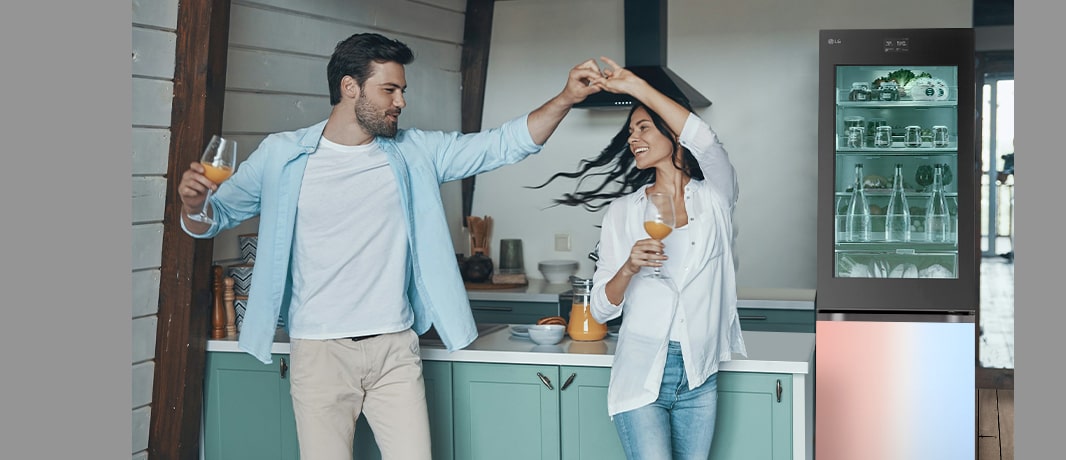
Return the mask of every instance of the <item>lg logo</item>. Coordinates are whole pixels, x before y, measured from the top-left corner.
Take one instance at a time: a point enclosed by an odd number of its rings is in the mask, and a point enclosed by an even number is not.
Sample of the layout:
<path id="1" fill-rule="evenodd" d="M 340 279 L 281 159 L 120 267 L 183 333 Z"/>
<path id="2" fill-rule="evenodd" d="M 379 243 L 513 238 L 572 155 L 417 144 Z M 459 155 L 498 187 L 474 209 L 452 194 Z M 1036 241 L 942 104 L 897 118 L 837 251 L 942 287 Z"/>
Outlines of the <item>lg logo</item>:
<path id="1" fill-rule="evenodd" d="M 830 38 L 827 40 L 827 44 L 830 45 L 841 44 L 842 42 L 842 40 L 837 38 Z"/>

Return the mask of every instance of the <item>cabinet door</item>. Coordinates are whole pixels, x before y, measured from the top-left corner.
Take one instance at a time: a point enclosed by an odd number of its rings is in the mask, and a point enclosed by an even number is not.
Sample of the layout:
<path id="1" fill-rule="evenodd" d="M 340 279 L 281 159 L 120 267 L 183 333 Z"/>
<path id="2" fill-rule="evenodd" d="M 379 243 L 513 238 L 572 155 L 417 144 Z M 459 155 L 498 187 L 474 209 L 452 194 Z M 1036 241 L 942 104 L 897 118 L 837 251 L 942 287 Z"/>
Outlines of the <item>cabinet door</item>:
<path id="1" fill-rule="evenodd" d="M 454 457 L 465 460 L 493 460 L 504 458 L 511 460 L 556 460 L 560 459 L 559 420 L 559 370 L 556 366 L 472 363 L 453 363 Z"/>
<path id="2" fill-rule="evenodd" d="M 204 447 L 206 460 L 261 460 L 298 458 L 298 447 L 288 379 L 288 355 L 272 355 L 273 364 L 263 364 L 247 353 L 213 352 L 207 354 L 207 371 L 205 376 Z"/>
<path id="3" fill-rule="evenodd" d="M 790 375 L 737 372 L 720 372 L 718 378 L 718 410 L 711 459 L 779 460 L 792 458 L 792 381 Z"/>
<path id="4" fill-rule="evenodd" d="M 559 378 L 563 380 L 560 385 L 561 439 L 562 460 L 595 460 L 624 459 L 625 455 L 614 425 L 608 414 L 607 405 L 607 392 L 610 376 L 610 368 L 578 367 L 563 366 L 560 370 Z"/>
<path id="5" fill-rule="evenodd" d="M 449 460 L 453 459 L 452 418 L 452 395 L 451 362 L 423 361 L 423 373 L 429 417 L 431 439 L 432 445 L 432 459 L 437 460 Z M 360 416 L 357 422 L 353 453 L 353 459 L 358 460 L 380 460 L 382 455 L 374 439 L 374 435 L 364 414 Z"/>

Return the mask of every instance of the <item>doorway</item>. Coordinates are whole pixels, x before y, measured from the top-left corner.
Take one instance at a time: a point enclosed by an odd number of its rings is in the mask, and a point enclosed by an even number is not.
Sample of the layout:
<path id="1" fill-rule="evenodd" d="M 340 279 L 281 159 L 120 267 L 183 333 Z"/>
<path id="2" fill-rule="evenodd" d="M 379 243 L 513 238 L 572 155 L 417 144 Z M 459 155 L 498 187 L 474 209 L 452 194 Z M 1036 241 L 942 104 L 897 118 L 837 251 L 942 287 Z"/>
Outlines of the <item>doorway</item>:
<path id="1" fill-rule="evenodd" d="M 1013 166 L 1015 114 L 1014 97 L 1015 84 L 1013 51 L 977 52 L 978 91 L 982 102 L 979 107 L 981 124 L 980 153 L 981 164 L 979 229 L 981 245 L 978 357 L 978 383 L 981 388 L 1013 388 L 1014 352 L 1014 181 Z"/>

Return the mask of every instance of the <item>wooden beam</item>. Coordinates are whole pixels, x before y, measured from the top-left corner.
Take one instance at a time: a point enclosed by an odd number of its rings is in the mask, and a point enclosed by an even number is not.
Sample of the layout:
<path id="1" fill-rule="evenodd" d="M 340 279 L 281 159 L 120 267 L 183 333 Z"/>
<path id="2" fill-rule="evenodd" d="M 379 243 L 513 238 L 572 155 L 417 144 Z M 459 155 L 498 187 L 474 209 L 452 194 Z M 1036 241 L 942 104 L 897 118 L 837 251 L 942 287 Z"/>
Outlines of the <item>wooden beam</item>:
<path id="1" fill-rule="evenodd" d="M 464 37 L 461 60 L 462 84 L 461 115 L 461 129 L 464 134 L 481 131 L 485 88 L 494 6 L 494 0 L 467 0 L 465 14 Z M 462 180 L 462 225 L 466 226 L 466 218 L 471 215 L 475 176 Z"/>
<path id="2" fill-rule="evenodd" d="M 149 439 L 149 457 L 156 459 L 199 459 L 199 451 L 206 345 L 210 326 L 212 299 L 210 284 L 213 244 L 211 240 L 195 240 L 184 233 L 180 226 L 181 205 L 177 190 L 181 175 L 191 162 L 197 161 L 208 137 L 221 132 L 229 30 L 230 0 L 184 0 L 179 2 L 169 160 L 167 181 L 155 362 L 155 370 Z"/>

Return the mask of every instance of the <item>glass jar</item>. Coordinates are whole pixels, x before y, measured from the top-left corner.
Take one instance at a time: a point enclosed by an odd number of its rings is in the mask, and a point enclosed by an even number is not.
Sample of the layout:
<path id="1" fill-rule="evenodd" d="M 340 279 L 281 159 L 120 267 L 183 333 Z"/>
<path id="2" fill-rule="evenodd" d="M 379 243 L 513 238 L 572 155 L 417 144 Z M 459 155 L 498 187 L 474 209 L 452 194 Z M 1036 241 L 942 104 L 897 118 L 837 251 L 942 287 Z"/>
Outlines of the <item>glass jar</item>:
<path id="1" fill-rule="evenodd" d="M 568 334 L 573 341 L 593 341 L 602 340 L 607 334 L 607 326 L 598 322 L 592 317 L 590 300 L 592 280 L 588 279 L 572 278 L 573 295 L 572 306 L 567 327 Z"/>
<path id="2" fill-rule="evenodd" d="M 894 82 L 882 82 L 878 90 L 878 96 L 881 101 L 898 101 L 899 99 L 898 85 Z"/>
<path id="3" fill-rule="evenodd" d="M 871 97 L 871 93 L 868 84 L 864 82 L 853 82 L 851 91 L 849 94 L 849 101 L 869 101 Z"/>
<path id="4" fill-rule="evenodd" d="M 922 143 L 921 132 L 920 126 L 913 125 L 911 126 L 907 126 L 905 129 L 904 145 L 907 147 L 914 148 L 920 147 Z"/>
<path id="5" fill-rule="evenodd" d="M 890 147 L 892 143 L 891 134 L 891 126 L 878 126 L 874 135 L 874 145 L 879 148 L 885 148 Z"/>

